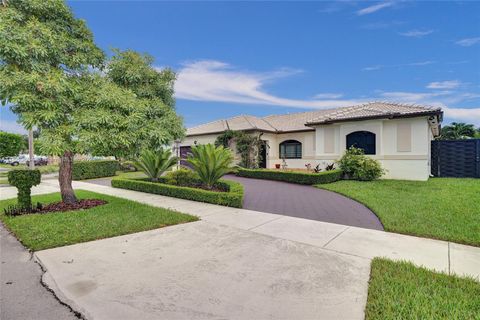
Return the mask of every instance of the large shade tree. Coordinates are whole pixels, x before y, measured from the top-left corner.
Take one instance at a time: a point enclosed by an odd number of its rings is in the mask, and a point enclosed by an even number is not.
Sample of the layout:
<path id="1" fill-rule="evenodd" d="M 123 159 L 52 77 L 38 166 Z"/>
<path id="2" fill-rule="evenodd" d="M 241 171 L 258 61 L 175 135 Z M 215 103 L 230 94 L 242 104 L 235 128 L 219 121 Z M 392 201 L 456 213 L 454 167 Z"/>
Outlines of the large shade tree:
<path id="1" fill-rule="evenodd" d="M 108 155 L 126 155 L 138 152 L 139 148 L 148 147 L 153 140 L 158 145 L 181 136 L 183 132 L 183 127 L 173 108 L 173 79 L 165 82 L 163 92 L 169 92 L 171 97 L 153 99 L 139 95 L 143 87 L 140 79 L 135 88 L 130 80 L 122 83 L 115 74 L 116 65 L 125 65 L 126 54 L 119 52 L 105 69 L 105 55 L 95 44 L 91 33 L 83 21 L 75 18 L 67 5 L 61 0 L 8 0 L 0 4 L 0 97 L 2 104 L 9 104 L 25 127 L 38 127 L 42 133 L 40 137 L 43 152 L 60 157 L 59 180 L 63 202 L 74 203 L 76 198 L 72 188 L 72 166 L 75 153 L 88 153 Z M 139 65 L 144 67 L 133 76 L 141 79 L 145 71 L 152 72 L 151 60 L 129 51 L 129 56 L 140 57 Z M 167 128 L 161 126 L 163 116 L 169 119 Z M 130 79 L 127 72 L 124 77 Z"/>

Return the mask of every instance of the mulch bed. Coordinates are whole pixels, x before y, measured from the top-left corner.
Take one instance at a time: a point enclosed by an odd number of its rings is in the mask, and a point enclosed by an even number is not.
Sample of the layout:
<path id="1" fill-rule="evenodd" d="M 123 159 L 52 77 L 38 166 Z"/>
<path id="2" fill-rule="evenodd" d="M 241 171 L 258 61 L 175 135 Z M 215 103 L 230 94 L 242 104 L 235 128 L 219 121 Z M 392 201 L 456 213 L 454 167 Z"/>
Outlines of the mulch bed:
<path id="1" fill-rule="evenodd" d="M 97 206 L 106 204 L 108 202 L 104 200 L 94 199 L 82 199 L 77 201 L 77 202 L 73 204 L 69 204 L 62 202 L 51 203 L 42 206 L 42 207 L 39 211 L 35 212 L 37 213 L 59 212 L 86 209 L 92 208 Z"/>
<path id="2" fill-rule="evenodd" d="M 21 209 L 16 205 L 9 206 L 9 207 L 4 209 L 4 214 L 11 216 L 17 216 L 27 214 L 44 214 L 54 212 L 60 212 L 80 210 L 87 209 L 106 204 L 108 202 L 104 200 L 94 199 L 82 199 L 73 204 L 69 204 L 61 202 L 50 203 L 45 205 L 38 203 L 32 206 L 31 210 L 27 210 Z"/>

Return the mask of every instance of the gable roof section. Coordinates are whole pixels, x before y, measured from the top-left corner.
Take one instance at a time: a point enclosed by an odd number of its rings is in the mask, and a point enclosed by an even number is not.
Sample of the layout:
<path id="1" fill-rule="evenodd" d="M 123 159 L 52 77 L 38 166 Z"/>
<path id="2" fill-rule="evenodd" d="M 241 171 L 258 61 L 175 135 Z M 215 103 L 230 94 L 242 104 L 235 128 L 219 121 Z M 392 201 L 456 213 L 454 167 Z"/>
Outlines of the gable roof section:
<path id="1" fill-rule="evenodd" d="M 276 132 L 276 133 L 314 130 L 313 125 L 329 124 L 337 122 L 348 121 L 357 121 L 371 119 L 411 117 L 426 115 L 438 115 L 437 123 L 441 121 L 442 112 L 441 108 L 385 102 L 373 102 L 365 104 L 348 107 L 279 115 L 272 115 L 261 118 L 249 115 L 242 115 L 224 120 L 219 120 L 208 123 L 187 129 L 187 136 L 211 134 L 219 133 L 229 130 Z"/>

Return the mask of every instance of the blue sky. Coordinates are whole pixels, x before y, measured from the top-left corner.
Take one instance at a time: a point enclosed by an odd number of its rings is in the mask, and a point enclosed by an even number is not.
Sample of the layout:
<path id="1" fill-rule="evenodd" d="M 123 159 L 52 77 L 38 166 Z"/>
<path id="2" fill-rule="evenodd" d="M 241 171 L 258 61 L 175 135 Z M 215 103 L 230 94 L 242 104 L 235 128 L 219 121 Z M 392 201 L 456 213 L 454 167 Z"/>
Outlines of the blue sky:
<path id="1" fill-rule="evenodd" d="M 376 100 L 443 106 L 445 113 L 444 124 L 454 121 L 470 122 L 480 126 L 480 2 L 407 2 L 403 1 L 373 2 L 243 2 L 69 1 L 76 16 L 86 20 L 94 34 L 97 44 L 109 53 L 111 48 L 131 49 L 152 54 L 158 67 L 170 66 L 179 74 L 176 86 L 177 110 L 184 117 L 186 126 L 194 126 L 205 122 L 240 114 L 267 115 L 349 105 Z M 1 130 L 16 131 L 15 116 L 5 108 L 1 108 Z"/>

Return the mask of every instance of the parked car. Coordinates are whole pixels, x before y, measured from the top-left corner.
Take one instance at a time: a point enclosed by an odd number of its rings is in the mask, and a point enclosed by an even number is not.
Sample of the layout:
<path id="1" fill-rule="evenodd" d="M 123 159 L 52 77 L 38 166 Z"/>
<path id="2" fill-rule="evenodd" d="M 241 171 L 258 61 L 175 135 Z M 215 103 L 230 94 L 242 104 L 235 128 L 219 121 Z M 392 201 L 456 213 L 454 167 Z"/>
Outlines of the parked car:
<path id="1" fill-rule="evenodd" d="M 47 165 L 48 163 L 48 159 L 45 157 L 34 157 L 34 165 L 37 166 Z M 30 162 L 28 159 L 26 162 L 27 167 L 28 165 L 29 167 Z"/>
<path id="2" fill-rule="evenodd" d="M 20 155 L 16 157 L 12 157 L 8 158 L 5 160 L 5 164 L 9 164 L 12 166 L 17 166 L 21 164 L 25 164 L 28 159 L 29 158 L 25 155 Z"/>

